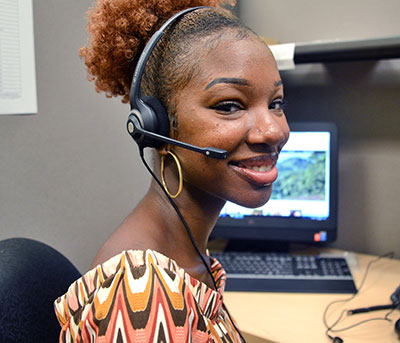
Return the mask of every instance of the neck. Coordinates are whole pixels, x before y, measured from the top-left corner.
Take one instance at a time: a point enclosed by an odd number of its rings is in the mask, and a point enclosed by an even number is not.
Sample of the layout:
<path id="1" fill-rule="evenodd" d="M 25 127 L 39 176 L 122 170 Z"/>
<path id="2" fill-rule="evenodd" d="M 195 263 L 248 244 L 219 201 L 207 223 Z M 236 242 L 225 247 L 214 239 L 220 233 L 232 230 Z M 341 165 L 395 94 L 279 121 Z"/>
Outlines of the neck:
<path id="1" fill-rule="evenodd" d="M 210 196 L 205 197 L 203 192 L 196 189 L 192 189 L 184 188 L 184 191 L 176 199 L 172 199 L 177 207 L 193 237 L 196 244 L 201 252 L 205 254 L 209 236 L 218 218 L 220 212 L 225 202 Z M 158 216 L 158 227 L 164 227 L 170 239 L 173 238 L 182 243 L 184 247 L 189 248 L 194 251 L 191 247 L 190 239 L 185 227 L 177 212 L 159 186 L 153 181 L 148 195 L 145 197 L 151 199 L 152 205 L 156 207 L 163 216 Z"/>
<path id="2" fill-rule="evenodd" d="M 135 248 L 143 250 L 149 248 L 159 252 L 174 260 L 192 276 L 213 288 L 213 283 L 201 258 L 193 246 L 188 234 L 180 218 L 159 186 L 153 181 L 149 190 L 145 197 L 127 219 L 123 225 L 130 234 Z M 200 196 L 198 191 L 193 190 L 189 192 L 185 189 L 179 197 L 173 200 L 176 204 L 193 236 L 195 243 L 206 262 L 210 262 L 206 255 L 206 251 L 208 238 L 214 226 L 224 201 L 210 201 L 210 197 L 207 202 Z M 140 244 L 136 243 L 140 236 Z"/>

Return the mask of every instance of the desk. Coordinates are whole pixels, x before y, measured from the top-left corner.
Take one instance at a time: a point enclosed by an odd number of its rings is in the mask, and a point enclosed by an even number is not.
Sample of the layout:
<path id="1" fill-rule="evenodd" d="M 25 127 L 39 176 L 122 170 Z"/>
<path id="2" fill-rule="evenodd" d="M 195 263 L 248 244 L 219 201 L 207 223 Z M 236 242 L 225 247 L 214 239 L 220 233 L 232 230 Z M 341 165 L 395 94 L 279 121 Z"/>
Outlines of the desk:
<path id="1" fill-rule="evenodd" d="M 269 342 L 290 343 L 326 343 L 331 342 L 325 334 L 326 329 L 323 323 L 323 313 L 327 305 L 334 300 L 350 298 L 349 294 L 322 294 L 286 293 L 226 292 L 224 297 L 227 307 L 246 337 L 248 343 L 265 343 Z M 364 286 L 354 299 L 346 303 L 335 304 L 330 307 L 327 318 L 329 324 L 333 323 L 339 316 L 343 309 L 350 309 L 391 303 L 390 296 L 400 284 L 400 260 L 380 259 L 372 265 L 369 272 Z M 400 311 L 396 310 L 389 317 L 393 322 L 380 320 L 370 322 L 337 334 L 345 343 L 360 342 L 393 343 L 400 342 L 394 330 L 394 322 L 400 318 Z M 368 262 L 376 258 L 375 256 L 355 254 L 356 265 L 350 264 L 355 282 L 358 290 Z M 336 328 L 345 327 L 369 318 L 383 317 L 389 310 L 384 310 L 346 317 Z"/>

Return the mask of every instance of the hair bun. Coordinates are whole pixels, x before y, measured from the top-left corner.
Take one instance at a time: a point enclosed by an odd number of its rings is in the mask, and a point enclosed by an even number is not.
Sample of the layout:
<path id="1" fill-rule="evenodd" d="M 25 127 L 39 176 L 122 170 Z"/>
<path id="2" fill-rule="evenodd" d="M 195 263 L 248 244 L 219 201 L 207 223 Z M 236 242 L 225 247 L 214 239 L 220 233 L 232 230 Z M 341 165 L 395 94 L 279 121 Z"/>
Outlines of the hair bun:
<path id="1" fill-rule="evenodd" d="M 122 102 L 128 102 L 130 84 L 136 61 L 145 45 L 155 31 L 172 15 L 187 8 L 201 6 L 222 7 L 228 4 L 234 6 L 236 0 L 167 0 L 163 1 L 153 0 L 142 1 L 138 0 L 97 0 L 93 7 L 87 12 L 88 21 L 87 30 L 89 34 L 89 43 L 81 48 L 79 54 L 86 64 L 89 80 L 94 81 L 97 92 L 105 92 L 107 97 L 122 96 Z"/>

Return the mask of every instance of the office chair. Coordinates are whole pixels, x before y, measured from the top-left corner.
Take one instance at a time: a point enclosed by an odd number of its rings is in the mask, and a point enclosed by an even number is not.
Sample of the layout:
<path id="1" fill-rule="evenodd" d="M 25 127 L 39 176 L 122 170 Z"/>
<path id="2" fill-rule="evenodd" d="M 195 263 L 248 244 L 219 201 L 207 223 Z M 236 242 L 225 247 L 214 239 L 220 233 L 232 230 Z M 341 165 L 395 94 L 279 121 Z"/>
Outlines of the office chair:
<path id="1" fill-rule="evenodd" d="M 53 307 L 53 303 L 56 298 L 65 293 L 72 282 L 81 276 L 79 272 L 69 260 L 56 250 L 45 244 L 34 240 L 23 238 L 12 238 L 0 241 L 0 342 L 22 342 L 26 343 L 35 342 L 45 343 L 49 342 L 54 343 L 59 341 L 60 326 L 56 318 Z"/>

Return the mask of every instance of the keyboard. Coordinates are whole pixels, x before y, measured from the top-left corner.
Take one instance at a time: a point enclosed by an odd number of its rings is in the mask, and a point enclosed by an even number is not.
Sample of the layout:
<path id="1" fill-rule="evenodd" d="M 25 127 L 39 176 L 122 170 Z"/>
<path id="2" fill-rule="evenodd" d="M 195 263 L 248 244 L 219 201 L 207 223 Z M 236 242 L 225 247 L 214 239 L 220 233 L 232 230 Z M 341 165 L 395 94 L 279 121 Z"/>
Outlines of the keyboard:
<path id="1" fill-rule="evenodd" d="M 211 253 L 211 255 L 221 263 L 227 274 L 227 278 L 225 290 L 230 291 L 271 292 L 293 292 L 316 293 L 355 293 L 357 292 L 350 269 L 345 258 L 331 256 L 327 257 L 323 257 L 312 255 L 296 255 L 275 253 L 235 252 Z"/>

